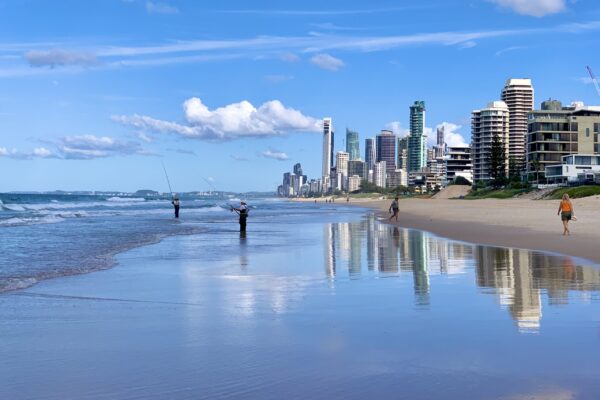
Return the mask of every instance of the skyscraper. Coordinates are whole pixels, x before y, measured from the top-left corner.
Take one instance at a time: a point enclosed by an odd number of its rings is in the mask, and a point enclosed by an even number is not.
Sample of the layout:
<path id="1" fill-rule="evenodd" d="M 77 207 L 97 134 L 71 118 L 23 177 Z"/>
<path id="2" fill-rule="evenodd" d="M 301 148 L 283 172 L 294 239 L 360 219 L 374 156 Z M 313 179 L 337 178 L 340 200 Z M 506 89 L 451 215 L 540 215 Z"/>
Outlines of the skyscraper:
<path id="1" fill-rule="evenodd" d="M 346 131 L 346 152 L 349 153 L 349 160 L 356 160 L 360 158 L 359 145 L 358 132 L 353 131 L 347 128 Z"/>
<path id="2" fill-rule="evenodd" d="M 349 156 L 348 152 L 338 151 L 336 155 L 336 171 L 346 177 L 348 176 L 348 166 Z"/>
<path id="3" fill-rule="evenodd" d="M 426 144 L 426 137 L 424 133 L 425 119 L 425 101 L 415 101 L 413 105 L 410 108 L 410 134 L 408 140 L 408 168 L 409 172 L 419 171 L 426 166 L 427 161 Z"/>
<path id="4" fill-rule="evenodd" d="M 402 169 L 408 172 L 408 136 L 402 138 L 398 138 L 397 162 L 397 168 Z"/>
<path id="5" fill-rule="evenodd" d="M 434 159 L 438 159 L 443 157 L 444 156 L 446 147 L 444 139 L 445 134 L 445 130 L 444 126 L 442 126 L 437 128 L 437 143 L 435 147 L 434 148 Z"/>
<path id="6" fill-rule="evenodd" d="M 396 137 L 392 131 L 386 130 L 382 130 L 381 133 L 376 136 L 376 162 L 386 161 L 386 172 L 390 173 L 395 171 L 396 167 Z"/>
<path id="7" fill-rule="evenodd" d="M 473 171 L 473 176 L 474 182 L 493 179 L 490 175 L 490 164 L 489 159 L 491 152 L 491 145 L 493 139 L 496 135 L 504 146 L 505 154 L 505 165 L 508 158 L 509 116 L 509 109 L 505 102 L 501 101 L 496 101 L 489 103 L 486 108 L 472 111 L 471 140 Z"/>
<path id="8" fill-rule="evenodd" d="M 373 138 L 369 138 L 365 140 L 365 161 L 367 170 L 374 170 L 376 159 L 376 150 L 375 141 Z"/>
<path id="9" fill-rule="evenodd" d="M 294 174 L 297 175 L 303 175 L 302 167 L 300 163 L 298 163 L 294 165 L 293 170 Z"/>
<path id="10" fill-rule="evenodd" d="M 509 122 L 508 157 L 513 160 L 521 169 L 524 165 L 526 150 L 526 138 L 528 130 L 528 113 L 533 110 L 534 104 L 534 91 L 530 79 L 508 79 L 502 91 L 501 100 L 507 104 L 510 113 Z"/>
<path id="11" fill-rule="evenodd" d="M 323 143 L 322 166 L 322 174 L 323 178 L 330 176 L 331 167 L 333 166 L 333 158 L 334 138 L 333 127 L 331 118 L 324 118 L 323 123 Z M 325 191 L 328 188 L 324 188 Z"/>

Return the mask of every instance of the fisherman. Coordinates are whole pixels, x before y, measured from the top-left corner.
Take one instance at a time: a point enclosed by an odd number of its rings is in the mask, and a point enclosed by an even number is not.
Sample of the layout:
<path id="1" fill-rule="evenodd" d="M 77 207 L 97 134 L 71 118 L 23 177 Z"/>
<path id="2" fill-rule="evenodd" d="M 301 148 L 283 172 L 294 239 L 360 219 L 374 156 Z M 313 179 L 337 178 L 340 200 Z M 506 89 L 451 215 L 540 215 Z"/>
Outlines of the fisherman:
<path id="1" fill-rule="evenodd" d="M 245 232 L 246 230 L 246 222 L 248 214 L 248 209 L 245 201 L 241 201 L 240 206 L 239 208 L 233 208 L 232 206 L 231 212 L 235 211 L 239 216 L 240 232 Z"/>
<path id="2" fill-rule="evenodd" d="M 174 207 L 175 218 L 179 218 L 180 201 L 178 197 L 179 196 L 175 196 L 172 201 L 172 203 Z"/>

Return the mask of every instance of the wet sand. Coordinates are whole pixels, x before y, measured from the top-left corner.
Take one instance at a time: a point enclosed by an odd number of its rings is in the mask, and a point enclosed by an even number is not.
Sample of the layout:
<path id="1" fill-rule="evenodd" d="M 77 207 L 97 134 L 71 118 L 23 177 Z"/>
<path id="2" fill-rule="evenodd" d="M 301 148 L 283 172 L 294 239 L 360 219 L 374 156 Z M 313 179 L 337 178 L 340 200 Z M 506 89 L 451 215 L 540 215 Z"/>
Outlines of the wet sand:
<path id="1" fill-rule="evenodd" d="M 423 230 L 448 238 L 475 243 L 518 248 L 541 250 L 580 257 L 600 263 L 600 196 L 572 200 L 578 220 L 570 222 L 571 236 L 562 236 L 562 223 L 557 213 L 559 201 L 555 200 L 508 199 L 502 200 L 489 199 L 475 200 L 443 199 L 403 199 L 399 202 L 400 210 L 398 222 L 392 222 L 399 226 Z M 347 204 L 368 207 L 379 210 L 381 218 L 387 220 L 389 216 L 388 211 L 391 200 L 367 200 L 353 199 Z"/>

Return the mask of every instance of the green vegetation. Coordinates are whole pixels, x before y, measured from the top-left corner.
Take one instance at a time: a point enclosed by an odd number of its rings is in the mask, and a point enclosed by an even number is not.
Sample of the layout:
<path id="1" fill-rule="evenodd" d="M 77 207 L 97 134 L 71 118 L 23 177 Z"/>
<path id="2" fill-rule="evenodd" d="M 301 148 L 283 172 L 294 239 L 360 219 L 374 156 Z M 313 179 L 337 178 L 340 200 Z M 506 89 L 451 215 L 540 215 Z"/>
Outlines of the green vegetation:
<path id="1" fill-rule="evenodd" d="M 482 199 L 487 198 L 504 199 L 511 198 L 531 190 L 527 188 L 523 189 L 514 189 L 510 188 L 502 189 L 495 189 L 490 187 L 482 189 L 473 190 L 466 195 L 464 199 Z"/>
<path id="2" fill-rule="evenodd" d="M 560 188 L 555 190 L 548 195 L 548 198 L 553 199 L 561 199 L 564 193 L 568 193 L 570 198 L 579 198 L 591 196 L 596 195 L 600 195 L 600 186 L 596 186 L 586 185 L 587 186 L 582 186 L 566 188 Z"/>
<path id="3" fill-rule="evenodd" d="M 370 194 L 377 193 L 387 195 L 406 195 L 413 194 L 415 190 L 413 187 L 398 186 L 393 188 L 382 188 L 366 180 L 363 180 L 358 191 L 352 193 L 355 194 L 361 193 Z"/>
<path id="4" fill-rule="evenodd" d="M 450 185 L 456 185 L 471 186 L 471 182 L 465 178 L 461 176 L 458 176 L 452 181 L 447 184 Z"/>

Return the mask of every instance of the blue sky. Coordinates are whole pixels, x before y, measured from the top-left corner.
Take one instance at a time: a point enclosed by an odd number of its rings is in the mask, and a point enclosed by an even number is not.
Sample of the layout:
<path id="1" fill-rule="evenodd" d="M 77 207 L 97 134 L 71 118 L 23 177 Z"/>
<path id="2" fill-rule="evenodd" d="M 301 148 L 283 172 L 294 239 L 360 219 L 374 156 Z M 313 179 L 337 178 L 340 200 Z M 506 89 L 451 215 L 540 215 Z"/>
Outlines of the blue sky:
<path id="1" fill-rule="evenodd" d="M 446 123 L 450 141 L 469 141 L 469 112 L 499 98 L 506 78 L 532 78 L 537 105 L 548 97 L 597 105 L 600 100 L 586 75 L 586 64 L 600 72 L 600 4 L 592 0 L 371 1 L 305 1 L 301 2 L 251 1 L 205 2 L 186 0 L 66 0 L 54 2 L 42 0 L 0 0 L 0 190 L 133 190 L 144 188 L 167 190 L 161 163 L 166 165 L 175 191 L 208 190 L 207 179 L 220 191 L 274 190 L 283 173 L 300 161 L 309 177 L 318 177 L 321 169 L 321 136 L 318 131 L 320 118 L 332 116 L 336 133 L 336 150 L 341 149 L 346 126 L 359 131 L 363 152 L 364 139 L 391 125 L 402 135 L 408 126 L 408 108 L 414 100 L 426 100 L 428 128 Z"/>

